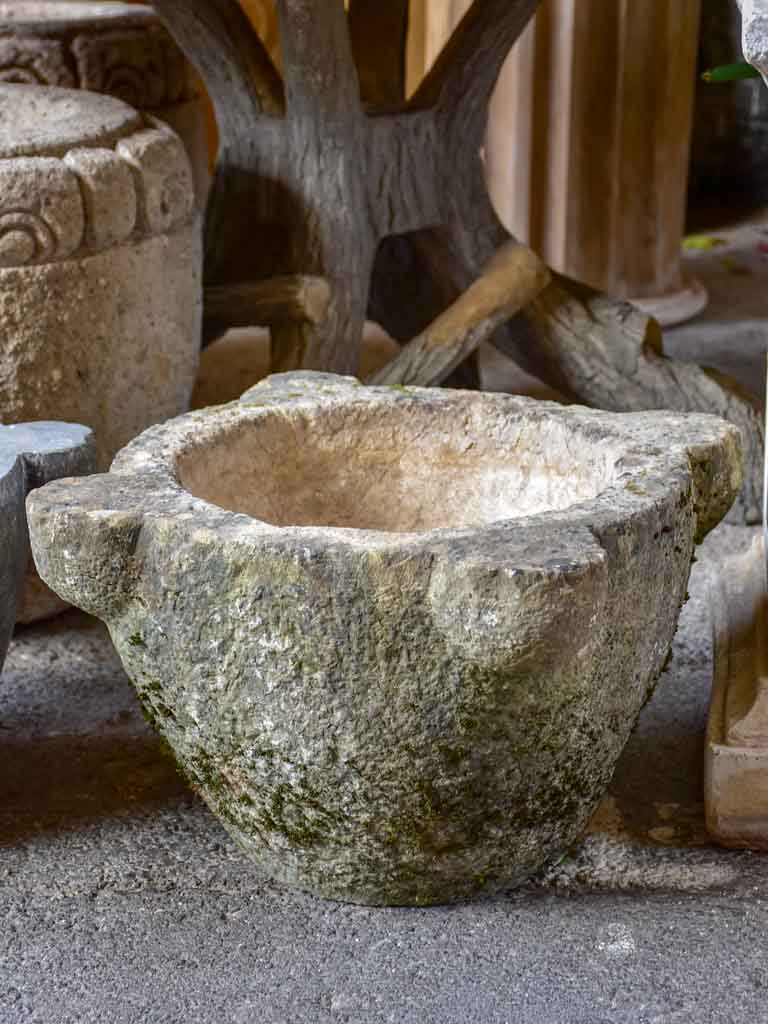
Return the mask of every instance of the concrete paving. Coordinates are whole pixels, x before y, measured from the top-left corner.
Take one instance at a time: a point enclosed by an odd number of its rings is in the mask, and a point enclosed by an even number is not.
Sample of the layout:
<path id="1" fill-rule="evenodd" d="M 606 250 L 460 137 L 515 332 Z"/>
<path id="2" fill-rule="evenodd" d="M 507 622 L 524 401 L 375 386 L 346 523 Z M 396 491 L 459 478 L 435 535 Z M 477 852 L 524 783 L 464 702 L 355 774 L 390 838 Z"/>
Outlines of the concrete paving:
<path id="1" fill-rule="evenodd" d="M 688 323 L 665 332 L 664 347 L 666 354 L 676 359 L 696 361 L 712 367 L 735 378 L 745 390 L 762 400 L 765 393 L 766 353 L 768 343 L 768 210 L 758 217 L 691 237 L 692 244 L 703 244 L 705 248 L 688 250 L 684 258 L 687 273 L 697 278 L 709 292 L 709 303 L 703 314 Z"/>
<path id="2" fill-rule="evenodd" d="M 609 794 L 579 844 L 526 888 L 483 903 L 425 910 L 379 910 L 333 904 L 275 886 L 261 877 L 181 779 L 144 722 L 103 626 L 77 612 L 16 632 L 0 689 L 0 1024 L 498 1024 L 768 1024 L 768 855 L 720 849 L 710 844 L 704 827 L 701 780 L 703 743 L 711 675 L 706 573 L 714 558 L 747 545 L 755 531 L 723 525 L 706 541 L 695 568 L 670 664 L 617 769 Z M 688 350 L 729 352 L 703 319 Z M 757 349 L 748 348 L 753 367 L 743 378 L 756 389 Z M 763 260 L 757 259 L 752 284 L 762 286 Z"/>

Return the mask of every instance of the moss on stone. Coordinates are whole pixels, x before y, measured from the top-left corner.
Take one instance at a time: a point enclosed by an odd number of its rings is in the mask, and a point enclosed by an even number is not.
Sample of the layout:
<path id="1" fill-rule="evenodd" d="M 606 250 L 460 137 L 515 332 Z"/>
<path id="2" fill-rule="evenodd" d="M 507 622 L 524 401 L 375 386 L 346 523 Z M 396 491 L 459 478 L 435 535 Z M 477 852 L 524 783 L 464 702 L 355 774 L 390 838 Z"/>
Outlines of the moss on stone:
<path id="1" fill-rule="evenodd" d="M 638 496 L 647 497 L 648 493 L 647 489 L 643 487 L 634 480 L 630 480 L 625 483 L 625 490 L 629 491 L 629 492 Z"/>

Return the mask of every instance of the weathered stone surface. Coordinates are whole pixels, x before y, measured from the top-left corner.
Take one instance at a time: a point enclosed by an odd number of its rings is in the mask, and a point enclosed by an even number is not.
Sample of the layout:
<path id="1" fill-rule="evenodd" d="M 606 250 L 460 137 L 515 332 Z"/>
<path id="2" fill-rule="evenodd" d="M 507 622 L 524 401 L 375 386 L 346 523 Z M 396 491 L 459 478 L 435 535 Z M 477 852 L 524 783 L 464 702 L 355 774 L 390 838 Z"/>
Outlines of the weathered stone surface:
<path id="1" fill-rule="evenodd" d="M 742 46 L 746 60 L 753 64 L 763 74 L 764 80 L 768 74 L 768 0 L 736 0 L 742 14 Z"/>
<path id="2" fill-rule="evenodd" d="M 100 468 L 105 470 L 115 452 L 143 429 L 187 409 L 198 366 L 201 322 L 200 238 L 190 167 L 181 142 L 164 124 L 145 118 L 113 98 L 74 91 L 0 84 L 0 420 L 15 422 L 50 419 L 83 423 L 95 430 Z"/>
<path id="3" fill-rule="evenodd" d="M 119 454 L 109 475 L 50 485 L 28 499 L 34 554 L 41 577 L 63 597 L 105 620 L 145 708 L 171 746 L 189 779 L 244 847 L 278 880 L 333 898 L 373 904 L 419 904 L 455 900 L 517 884 L 575 838 L 605 790 L 620 753 L 666 659 L 684 595 L 695 541 L 725 514 L 740 486 L 739 432 L 711 416 L 644 413 L 622 416 L 498 395 L 399 388 L 367 388 L 352 380 L 318 373 L 271 377 L 231 405 L 191 414 L 148 431 Z"/>
<path id="4" fill-rule="evenodd" d="M 16 618 L 25 579 L 29 550 L 24 502 L 29 491 L 59 477 L 75 475 L 91 471 L 94 467 L 95 451 L 93 436 L 89 430 L 78 425 L 50 422 L 0 426 L 0 670 L 3 662 Z"/>
<path id="5" fill-rule="evenodd" d="M 0 82 L 60 86 L 109 95 L 168 122 L 185 142 L 201 198 L 207 190 L 209 175 L 204 116 L 190 67 L 151 7 L 115 2 L 106 3 L 70 2 L 63 0 L 15 0 L 0 3 Z"/>
<path id="6" fill-rule="evenodd" d="M 726 846 L 768 850 L 768 638 L 765 541 L 759 536 L 748 551 L 728 558 L 712 570 L 710 591 L 713 626 L 714 669 L 705 761 L 705 799 L 708 830 L 714 839 Z"/>

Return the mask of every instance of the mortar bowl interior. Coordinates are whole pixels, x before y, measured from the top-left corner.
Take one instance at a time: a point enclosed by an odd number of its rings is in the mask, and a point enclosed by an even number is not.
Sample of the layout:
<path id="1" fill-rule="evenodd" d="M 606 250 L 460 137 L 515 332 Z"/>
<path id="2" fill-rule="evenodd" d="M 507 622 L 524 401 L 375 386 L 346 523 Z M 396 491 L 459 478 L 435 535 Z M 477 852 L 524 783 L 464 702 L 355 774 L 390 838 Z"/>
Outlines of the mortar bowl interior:
<path id="1" fill-rule="evenodd" d="M 464 410 L 453 405 L 398 403 L 390 406 L 331 406 L 312 414 L 311 429 L 299 406 L 271 410 L 256 419 L 224 424 L 220 430 L 180 455 L 175 469 L 181 486 L 194 496 L 215 505 L 279 527 L 310 526 L 407 533 L 481 525 L 565 508 L 594 498 L 615 482 L 615 450 L 610 441 L 593 442 L 570 424 L 544 416 L 503 415 L 497 407 L 469 402 Z"/>

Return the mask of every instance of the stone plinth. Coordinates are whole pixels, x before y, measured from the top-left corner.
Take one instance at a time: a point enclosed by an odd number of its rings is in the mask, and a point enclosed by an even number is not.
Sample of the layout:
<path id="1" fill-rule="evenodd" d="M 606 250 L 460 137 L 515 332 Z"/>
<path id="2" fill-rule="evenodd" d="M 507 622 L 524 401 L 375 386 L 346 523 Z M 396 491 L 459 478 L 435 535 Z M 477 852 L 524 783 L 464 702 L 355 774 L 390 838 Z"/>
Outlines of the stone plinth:
<path id="1" fill-rule="evenodd" d="M 151 7 L 115 2 L 67 2 L 63 0 L 0 0 L 0 82 L 32 84 L 75 88 L 110 95 L 169 124 L 181 136 L 187 148 L 199 193 L 202 199 L 209 184 L 209 162 L 205 131 L 205 117 L 189 65 Z"/>
<path id="2" fill-rule="evenodd" d="M 99 467 L 106 468 L 115 452 L 149 425 L 187 410 L 199 359 L 201 308 L 201 248 L 191 172 L 182 143 L 164 124 L 145 118 L 113 98 L 79 91 L 0 84 L 0 420 L 11 422 L 50 419 L 84 423 L 96 433 Z"/>
<path id="3" fill-rule="evenodd" d="M 276 879 L 327 897 L 361 903 L 417 905 L 457 900 L 517 885 L 572 842 L 605 792 L 614 766 L 668 656 L 696 540 L 725 514 L 740 487 L 740 434 L 714 416 L 647 413 L 624 416 L 506 396 L 400 387 L 371 388 L 330 374 L 274 375 L 230 405 L 196 412 L 148 431 L 119 454 L 109 474 L 47 486 L 28 500 L 35 561 L 42 577 L 61 597 L 104 619 L 147 713 L 170 744 L 189 780 L 246 850 Z"/>
<path id="4" fill-rule="evenodd" d="M 705 797 L 708 829 L 714 839 L 726 846 L 768 850 L 768 634 L 765 548 L 763 538 L 757 538 L 749 551 L 725 560 L 711 575 L 714 659 L 713 686 L 705 758 Z"/>
<path id="5" fill-rule="evenodd" d="M 29 491 L 59 477 L 78 475 L 92 470 L 95 453 L 93 437 L 88 429 L 76 425 L 50 422 L 0 426 L 0 670 L 4 659 L 22 595 L 29 556 L 27 526 L 24 502 Z"/>

